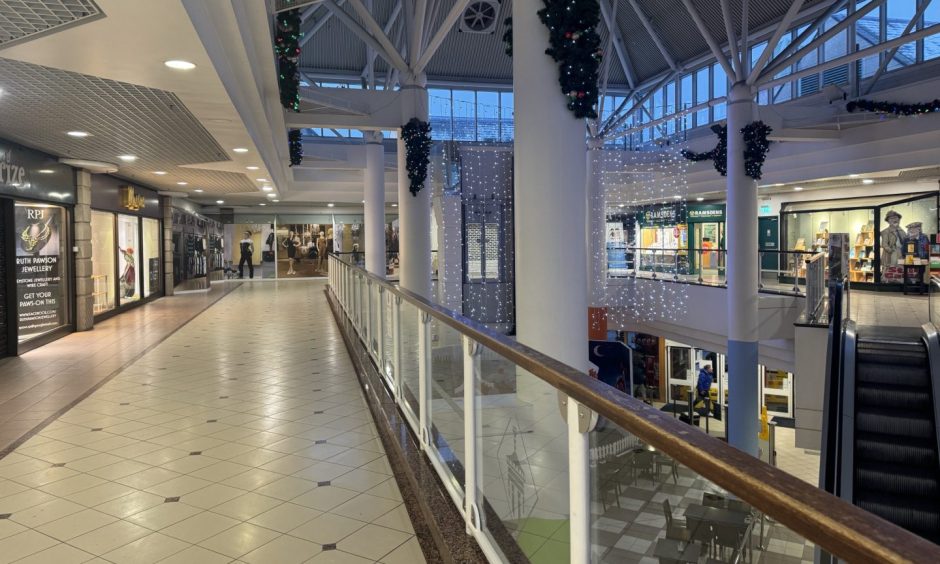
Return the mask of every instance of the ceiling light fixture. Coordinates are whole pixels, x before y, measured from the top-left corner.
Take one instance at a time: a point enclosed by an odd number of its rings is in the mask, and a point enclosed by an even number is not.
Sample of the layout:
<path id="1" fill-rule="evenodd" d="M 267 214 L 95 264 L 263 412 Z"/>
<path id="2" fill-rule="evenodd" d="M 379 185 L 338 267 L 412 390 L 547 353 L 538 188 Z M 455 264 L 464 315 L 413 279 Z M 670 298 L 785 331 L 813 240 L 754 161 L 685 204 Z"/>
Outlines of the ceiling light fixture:
<path id="1" fill-rule="evenodd" d="M 188 185 L 188 182 L 182 181 L 180 181 L 175 184 L 182 186 Z"/>
<path id="2" fill-rule="evenodd" d="M 855 178 L 859 177 L 859 174 L 850 174 L 849 177 L 851 178 Z"/>
<path id="3" fill-rule="evenodd" d="M 271 201 L 276 203 L 280 201 L 279 199 L 274 199 Z"/>
<path id="4" fill-rule="evenodd" d="M 205 191 L 201 189 L 195 189 L 194 192 L 198 193 L 202 193 Z"/>
<path id="5" fill-rule="evenodd" d="M 216 200 L 216 203 L 219 204 L 224 204 L 224 200 Z"/>
<path id="6" fill-rule="evenodd" d="M 329 203 L 328 202 L 327 207 L 332 208 L 336 205 L 333 203 Z"/>
<path id="7" fill-rule="evenodd" d="M 262 189 L 263 191 L 268 192 L 269 192 L 273 191 L 273 187 L 269 186 L 263 186 Z"/>
<path id="8" fill-rule="evenodd" d="M 803 187 L 801 186 L 796 186 L 792 189 L 795 191 L 802 191 L 803 189 Z"/>
<path id="9" fill-rule="evenodd" d="M 673 198 L 677 200 L 681 199 L 681 196 L 679 195 L 674 195 Z"/>
<path id="10" fill-rule="evenodd" d="M 235 151 L 233 152 L 240 153 L 247 153 L 249 149 L 241 147 L 238 147 L 231 150 Z"/>
<path id="11" fill-rule="evenodd" d="M 192 70 L 197 66 L 193 63 L 188 61 L 182 60 L 168 60 L 164 62 L 165 66 L 175 70 Z"/>
<path id="12" fill-rule="evenodd" d="M 154 171 L 153 174 L 161 176 L 165 175 L 168 173 L 165 171 Z"/>
<path id="13" fill-rule="evenodd" d="M 129 154 L 124 154 L 126 155 L 121 155 L 117 158 L 125 162 L 133 162 L 137 160 L 137 156 Z"/>
<path id="14" fill-rule="evenodd" d="M 398 205 L 397 203 L 393 203 L 392 205 L 391 203 L 392 207 L 396 207 L 397 209 Z"/>
<path id="15" fill-rule="evenodd" d="M 862 183 L 866 185 L 874 184 L 875 182 L 875 180 L 871 179 L 864 179 L 863 178 Z"/>
<path id="16" fill-rule="evenodd" d="M 273 193 L 270 193 L 266 194 L 266 197 L 271 198 L 275 198 L 276 196 L 277 195 Z"/>
<path id="17" fill-rule="evenodd" d="M 266 203 L 259 203 L 259 206 L 266 206 Z"/>
<path id="18" fill-rule="evenodd" d="M 246 169 L 249 170 L 254 171 L 259 170 L 259 167 L 255 166 L 247 166 Z"/>
<path id="19" fill-rule="evenodd" d="M 257 178 L 256 181 L 261 182 L 268 182 L 268 180 L 264 178 Z"/>
<path id="20" fill-rule="evenodd" d="M 77 131 L 71 131 L 67 132 L 67 135 L 76 138 L 83 138 L 89 136 L 89 133 L 84 131 L 80 131 L 76 130 Z"/>
<path id="21" fill-rule="evenodd" d="M 704 198 L 702 197 L 697 197 L 696 200 L 697 201 L 699 202 L 704 201 Z"/>
<path id="22" fill-rule="evenodd" d="M 53 170 L 49 169 L 41 169 L 37 171 L 37 172 L 41 174 L 53 174 L 54 172 Z"/>

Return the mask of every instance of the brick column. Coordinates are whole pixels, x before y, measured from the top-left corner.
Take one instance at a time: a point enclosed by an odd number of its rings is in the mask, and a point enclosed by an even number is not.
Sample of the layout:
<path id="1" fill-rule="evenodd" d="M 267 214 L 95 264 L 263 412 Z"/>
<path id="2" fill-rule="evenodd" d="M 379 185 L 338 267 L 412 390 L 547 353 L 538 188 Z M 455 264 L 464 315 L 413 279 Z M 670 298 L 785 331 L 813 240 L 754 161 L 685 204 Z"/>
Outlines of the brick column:
<path id="1" fill-rule="evenodd" d="M 163 218 L 163 242 L 164 254 L 163 258 L 164 276 L 164 296 L 172 296 L 174 293 L 174 276 L 173 253 L 173 215 L 172 198 L 167 196 L 161 196 L 160 200 Z"/>
<path id="2" fill-rule="evenodd" d="M 75 325 L 76 331 L 85 331 L 93 329 L 94 323 L 92 265 L 91 216 L 91 173 L 80 169 L 76 174 L 76 204 L 74 210 L 74 244 L 77 249 L 74 262 L 75 266 L 76 314 Z"/>

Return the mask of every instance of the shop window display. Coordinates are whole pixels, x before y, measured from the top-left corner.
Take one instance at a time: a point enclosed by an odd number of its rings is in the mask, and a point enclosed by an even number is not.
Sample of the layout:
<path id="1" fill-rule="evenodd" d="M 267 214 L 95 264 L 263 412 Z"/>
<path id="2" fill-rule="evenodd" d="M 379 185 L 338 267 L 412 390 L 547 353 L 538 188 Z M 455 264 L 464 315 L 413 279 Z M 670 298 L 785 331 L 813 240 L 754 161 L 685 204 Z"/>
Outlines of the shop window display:
<path id="1" fill-rule="evenodd" d="M 115 293 L 117 270 L 115 264 L 115 251 L 116 247 L 114 231 L 114 214 L 100 211 L 91 211 L 92 257 L 93 311 L 95 315 L 113 310 L 116 304 Z"/>
<path id="2" fill-rule="evenodd" d="M 278 251 L 284 255 L 285 248 L 277 249 L 275 233 L 272 223 L 238 223 L 233 225 L 227 225 L 224 244 L 225 264 L 226 271 L 229 276 L 247 279 L 257 279 L 274 278 L 275 261 Z"/>
<path id="3" fill-rule="evenodd" d="M 333 247 L 333 224 L 278 224 L 276 231 L 276 238 L 278 250 L 277 261 L 277 277 L 302 277 L 325 276 L 327 272 L 328 254 Z M 353 233 L 351 239 L 359 241 L 360 225 L 353 225 Z M 352 252 L 358 252 L 358 242 L 354 242 Z"/>
<path id="4" fill-rule="evenodd" d="M 18 329 L 18 339 L 20 343 L 39 337 L 69 324 L 68 271 L 68 249 L 66 211 L 64 207 L 16 201 L 14 215 L 16 258 L 15 274 L 17 293 Z"/>
<path id="5" fill-rule="evenodd" d="M 161 287 L 160 248 L 160 242 L 161 232 L 159 220 L 147 218 L 143 218 L 143 264 L 144 296 L 149 297 L 159 292 Z"/>
<path id="6" fill-rule="evenodd" d="M 132 216 L 118 215 L 118 263 L 119 273 L 118 278 L 119 282 L 118 287 L 119 299 L 122 304 L 130 303 L 139 300 L 141 296 L 138 277 L 138 265 L 140 254 L 138 246 L 139 242 L 139 229 L 138 218 Z"/>
<path id="7" fill-rule="evenodd" d="M 881 230 L 879 235 L 881 279 L 882 283 L 897 284 L 903 283 L 905 265 L 911 266 L 924 265 L 925 276 L 929 276 L 930 246 L 931 239 L 935 241 L 938 230 L 936 195 L 925 198 L 880 207 L 881 223 Z"/>

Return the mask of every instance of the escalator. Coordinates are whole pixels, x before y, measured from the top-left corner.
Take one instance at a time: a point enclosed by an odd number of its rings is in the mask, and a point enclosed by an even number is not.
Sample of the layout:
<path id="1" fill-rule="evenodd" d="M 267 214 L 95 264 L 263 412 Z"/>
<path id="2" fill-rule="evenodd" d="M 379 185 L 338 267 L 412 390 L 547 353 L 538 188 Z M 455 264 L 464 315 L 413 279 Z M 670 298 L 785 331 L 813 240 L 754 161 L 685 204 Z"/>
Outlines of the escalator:
<path id="1" fill-rule="evenodd" d="M 940 439 L 937 425 L 940 415 L 940 342 L 935 326 L 930 322 L 919 328 L 872 326 L 858 326 L 850 319 L 843 320 L 836 314 L 832 319 L 835 329 L 830 332 L 830 371 L 827 383 L 821 486 L 862 508 L 935 543 L 940 544 Z"/>

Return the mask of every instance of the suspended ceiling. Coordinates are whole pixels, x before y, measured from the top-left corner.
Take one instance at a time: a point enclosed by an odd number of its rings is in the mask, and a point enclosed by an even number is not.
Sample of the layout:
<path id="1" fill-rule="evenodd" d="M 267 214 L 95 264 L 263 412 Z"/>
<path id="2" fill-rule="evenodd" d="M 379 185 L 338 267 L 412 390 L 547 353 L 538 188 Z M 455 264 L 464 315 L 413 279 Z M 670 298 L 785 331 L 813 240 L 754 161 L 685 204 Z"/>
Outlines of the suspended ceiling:
<path id="1" fill-rule="evenodd" d="M 105 15 L 93 0 L 0 0 L 0 47 L 10 46 L 15 43 L 32 39 L 39 35 L 56 32 L 70 26 L 91 21 Z"/>

